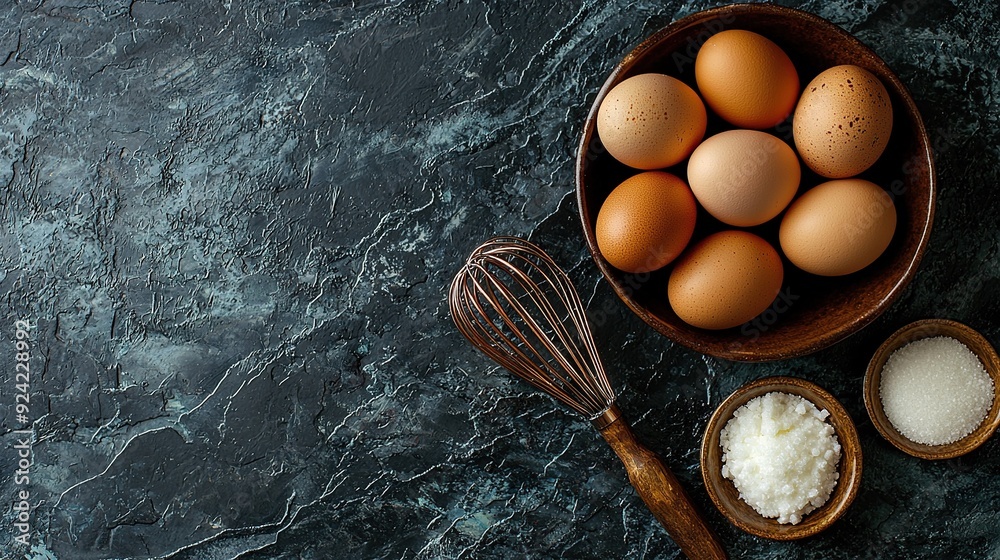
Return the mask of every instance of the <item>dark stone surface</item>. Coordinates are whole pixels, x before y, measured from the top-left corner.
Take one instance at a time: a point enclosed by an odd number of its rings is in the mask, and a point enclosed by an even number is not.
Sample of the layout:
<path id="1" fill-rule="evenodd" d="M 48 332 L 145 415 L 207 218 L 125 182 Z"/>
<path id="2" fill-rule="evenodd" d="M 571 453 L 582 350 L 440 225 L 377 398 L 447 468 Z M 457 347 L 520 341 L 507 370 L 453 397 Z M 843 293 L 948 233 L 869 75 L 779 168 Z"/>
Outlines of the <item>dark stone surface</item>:
<path id="1" fill-rule="evenodd" d="M 676 558 L 680 553 L 631 490 L 622 467 L 594 430 L 483 359 L 459 336 L 450 322 L 444 296 L 449 279 L 475 244 L 495 233 L 531 236 L 568 269 L 590 308 L 607 314 L 594 330 L 622 408 L 643 440 L 664 457 L 690 489 L 735 558 L 987 557 L 1000 555 L 998 441 L 960 459 L 933 464 L 903 455 L 880 438 L 863 410 L 861 382 L 867 359 L 886 334 L 914 318 L 945 317 L 963 321 L 1000 341 L 998 187 L 1000 19 L 992 2 L 846 0 L 789 2 L 837 22 L 879 52 L 911 88 L 936 143 L 940 192 L 935 232 L 917 279 L 887 314 L 853 338 L 813 356 L 774 364 L 728 364 L 673 345 L 631 315 L 601 280 L 584 247 L 573 197 L 573 157 L 584 114 L 614 62 L 653 30 L 713 2 L 448 2 L 194 1 L 190 2 L 30 0 L 0 7 L 0 176 L 3 218 L 0 240 L 4 357 L 0 494 L 11 505 L 17 490 L 30 490 L 32 557 L 66 560 L 106 558 Z M 721 399 L 748 380 L 774 374 L 800 374 L 838 396 L 857 422 L 866 456 L 863 487 L 849 514 L 820 536 L 793 544 L 766 541 L 738 532 L 710 506 L 698 472 L 697 450 L 705 420 Z M 35 436 L 29 486 L 16 484 L 15 320 L 31 321 L 30 419 Z M 3 558 L 23 558 L 28 550 L 12 542 L 15 512 L 4 508 Z"/>

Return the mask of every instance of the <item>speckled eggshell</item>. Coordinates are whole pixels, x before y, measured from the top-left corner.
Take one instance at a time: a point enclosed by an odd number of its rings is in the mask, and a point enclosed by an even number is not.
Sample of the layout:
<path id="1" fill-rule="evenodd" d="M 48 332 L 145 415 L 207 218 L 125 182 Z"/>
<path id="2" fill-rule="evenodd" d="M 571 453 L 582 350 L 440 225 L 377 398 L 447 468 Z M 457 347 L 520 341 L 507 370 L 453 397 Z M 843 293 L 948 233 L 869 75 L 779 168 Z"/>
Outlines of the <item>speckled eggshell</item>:
<path id="1" fill-rule="evenodd" d="M 722 118 L 740 128 L 762 129 L 775 126 L 792 113 L 800 93 L 800 83 L 796 69 L 787 54 L 775 43 L 762 35 L 744 30 L 726 30 L 708 39 L 698 52 L 695 63 L 695 70 L 697 86 L 707 105 Z"/>
<path id="2" fill-rule="evenodd" d="M 779 231 L 780 245 L 786 257 L 797 267 L 809 273 L 824 276 L 839 276 L 859 271 L 874 262 L 885 250 L 891 242 L 897 222 L 897 214 L 891 197 L 879 185 L 857 178 L 828 181 L 812 188 L 793 202 L 784 216 Z"/>
<path id="3" fill-rule="evenodd" d="M 702 101 L 692 88 L 677 79 L 663 74 L 648 73 L 631 77 L 616 85 L 603 100 L 598 111 L 597 128 L 602 144 L 615 159 L 631 167 L 644 170 L 662 169 L 677 164 L 689 156 L 704 136 L 707 124 L 707 113 Z"/>
<path id="4" fill-rule="evenodd" d="M 600 252 L 612 266 L 629 273 L 641 273 L 653 271 L 667 265 L 679 256 L 690 240 L 694 230 L 697 211 L 695 199 L 686 183 L 669 172 L 643 172 L 626 180 L 614 189 L 603 203 L 597 217 L 595 235 Z"/>
<path id="5" fill-rule="evenodd" d="M 716 330 L 736 327 L 752 319 L 770 306 L 780 291 L 784 275 L 782 261 L 776 250 L 765 240 L 749 232 L 731 230 L 716 233 L 707 237 L 688 250 L 676 263 L 668 282 L 668 296 L 671 306 L 680 319 L 695 327 Z"/>
<path id="6" fill-rule="evenodd" d="M 793 132 L 795 145 L 804 163 L 818 174 L 828 178 L 846 178 L 860 174 L 876 162 L 888 144 L 893 124 L 893 113 L 889 94 L 880 80 L 863 68 L 851 65 L 844 65 L 831 68 L 821 73 L 807 85 L 797 105 L 793 119 Z"/>
<path id="7" fill-rule="evenodd" d="M 689 184 L 697 200 L 715 218 L 729 225 L 744 227 L 759 225 L 777 216 L 793 199 L 799 186 L 801 171 L 798 159 L 790 146 L 771 134 L 754 130 L 730 130 L 712 136 L 699 145 L 691 155 L 687 168 Z"/>

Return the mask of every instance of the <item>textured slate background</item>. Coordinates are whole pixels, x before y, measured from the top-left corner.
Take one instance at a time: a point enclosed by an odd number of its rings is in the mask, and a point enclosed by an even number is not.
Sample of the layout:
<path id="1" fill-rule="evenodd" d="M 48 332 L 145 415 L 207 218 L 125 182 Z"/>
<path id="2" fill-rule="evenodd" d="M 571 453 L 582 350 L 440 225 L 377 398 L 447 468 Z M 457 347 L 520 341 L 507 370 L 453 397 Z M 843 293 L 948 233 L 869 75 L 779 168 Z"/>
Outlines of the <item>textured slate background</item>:
<path id="1" fill-rule="evenodd" d="M 631 47 L 659 27 L 715 2 L 631 1 L 405 2 L 24 0 L 0 7 L 0 199 L 0 282 L 4 368 L 0 497 L 14 501 L 13 322 L 22 317 L 37 325 L 33 332 L 31 414 L 36 437 L 31 487 L 34 558 L 294 559 L 298 558 L 677 558 L 680 553 L 629 487 L 622 467 L 594 430 L 485 361 L 453 330 L 444 299 L 446 285 L 473 245 L 495 233 L 531 236 L 568 268 L 590 308 L 608 314 L 595 330 L 622 407 L 647 445 L 663 454 L 700 503 L 735 558 L 1000 556 L 998 441 L 962 459 L 933 464 L 902 455 L 879 438 L 864 411 L 860 387 L 866 360 L 886 334 L 912 319 L 941 316 L 961 320 L 1000 342 L 998 227 L 999 14 L 991 2 L 845 0 L 786 2 L 832 19 L 878 51 L 911 88 L 936 143 L 940 193 L 935 231 L 919 275 L 895 306 L 866 330 L 835 347 L 806 358 L 768 365 L 724 363 L 673 345 L 630 315 L 599 276 L 584 247 L 572 194 L 574 150 L 585 114 L 610 68 Z M 774 374 L 803 375 L 837 394 L 857 421 L 866 456 L 863 490 L 846 516 L 821 536 L 792 544 L 766 541 L 738 532 L 710 506 L 698 473 L 697 450 L 705 420 L 721 399 L 748 380 Z M 4 558 L 22 558 L 27 551 L 10 545 L 12 510 L 2 516 Z"/>

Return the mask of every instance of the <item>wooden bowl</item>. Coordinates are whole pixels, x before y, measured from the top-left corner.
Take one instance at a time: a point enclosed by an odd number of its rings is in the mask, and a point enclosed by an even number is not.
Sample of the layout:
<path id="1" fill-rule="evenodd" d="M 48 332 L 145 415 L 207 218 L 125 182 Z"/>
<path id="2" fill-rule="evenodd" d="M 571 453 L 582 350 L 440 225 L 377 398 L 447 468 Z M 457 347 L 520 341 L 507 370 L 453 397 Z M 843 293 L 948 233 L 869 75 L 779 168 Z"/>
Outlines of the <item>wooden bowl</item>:
<path id="1" fill-rule="evenodd" d="M 977 448 L 990 438 L 1000 424 L 1000 358 L 994 348 L 980 333 L 961 323 L 942 319 L 929 319 L 914 322 L 894 332 L 877 350 L 869 363 L 864 380 L 864 401 L 870 418 L 881 435 L 897 448 L 906 453 L 924 459 L 947 459 L 965 454 Z M 900 434 L 885 415 L 879 393 L 882 370 L 891 353 L 910 342 L 934 336 L 948 336 L 963 343 L 978 356 L 994 385 L 994 397 L 992 406 L 983 422 L 969 435 L 953 443 L 934 446 L 914 442 Z"/>
<path id="2" fill-rule="evenodd" d="M 769 4 L 738 4 L 715 8 L 686 17 L 659 30 L 626 55 L 615 67 L 597 95 L 586 121 L 576 161 L 577 198 L 586 243 L 599 269 L 625 304 L 648 324 L 673 341 L 705 354 L 739 361 L 767 361 L 801 356 L 824 348 L 865 327 L 894 302 L 913 277 L 924 252 L 931 229 L 935 197 L 935 179 L 930 142 L 918 109 L 900 79 L 873 51 L 836 25 L 810 13 Z M 860 176 L 894 192 L 898 221 L 891 245 L 875 263 L 851 275 L 829 278 L 807 274 L 785 261 L 785 279 L 781 294 L 769 309 L 743 326 L 719 331 L 704 330 L 686 324 L 672 311 L 665 293 L 671 266 L 649 274 L 627 274 L 614 268 L 603 257 L 596 243 L 595 228 L 598 211 L 611 190 L 627 177 L 639 172 L 618 162 L 603 149 L 596 127 L 597 110 L 610 89 L 628 77 L 649 71 L 669 74 L 695 87 L 693 66 L 698 47 L 712 34 L 725 29 L 744 29 L 761 33 L 782 47 L 796 66 L 803 87 L 821 71 L 838 64 L 855 64 L 873 72 L 888 89 L 893 107 L 894 127 L 887 149 L 876 164 Z M 692 244 L 716 231 L 729 228 L 700 208 Z M 777 248 L 780 217 L 748 230 L 765 238 Z M 804 166 L 799 194 L 824 180 Z M 710 112 L 707 137 L 731 127 Z M 766 131 L 791 143 L 791 127 L 788 121 Z M 686 179 L 686 161 L 666 170 Z"/>
<path id="3" fill-rule="evenodd" d="M 706 488 L 712 501 L 719 510 L 733 525 L 750 534 L 775 540 L 793 540 L 811 536 L 825 529 L 844 514 L 856 496 L 861 483 L 862 465 L 862 450 L 853 421 L 841 404 L 830 394 L 813 383 L 795 377 L 770 377 L 751 382 L 731 394 L 715 411 L 709 421 L 704 434 L 701 451 L 701 471 Z M 841 446 L 841 458 L 838 466 L 839 480 L 829 499 L 823 506 L 804 516 L 799 524 L 779 524 L 776 520 L 763 517 L 741 499 L 734 484 L 722 475 L 722 452 L 720 444 L 720 432 L 738 408 L 754 398 L 775 391 L 801 396 L 831 414 L 826 420 L 831 423 Z"/>

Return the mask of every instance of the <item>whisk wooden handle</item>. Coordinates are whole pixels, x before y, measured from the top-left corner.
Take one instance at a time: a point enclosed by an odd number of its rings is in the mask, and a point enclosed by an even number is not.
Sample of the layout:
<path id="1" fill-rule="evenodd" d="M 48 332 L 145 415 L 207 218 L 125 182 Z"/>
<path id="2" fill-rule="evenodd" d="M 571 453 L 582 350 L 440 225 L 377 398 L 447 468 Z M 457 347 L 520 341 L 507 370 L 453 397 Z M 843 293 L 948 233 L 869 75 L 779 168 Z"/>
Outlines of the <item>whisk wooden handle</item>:
<path id="1" fill-rule="evenodd" d="M 631 428 L 625 420 L 620 417 L 605 426 L 599 428 L 601 434 L 625 465 L 631 483 L 651 511 L 686 556 L 692 559 L 723 559 L 728 558 L 720 541 L 708 526 L 687 495 L 678 480 L 666 466 L 659 456 L 638 442 Z"/>

